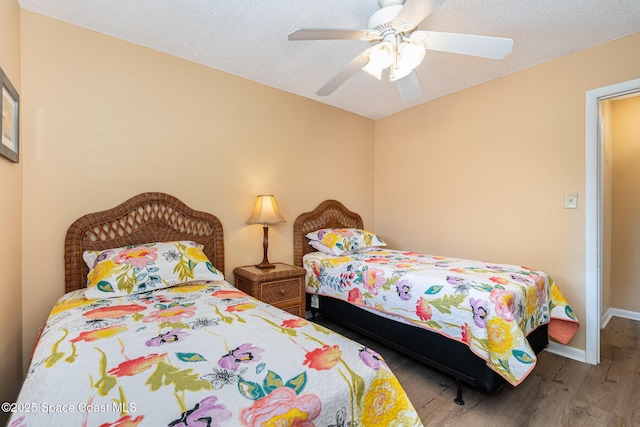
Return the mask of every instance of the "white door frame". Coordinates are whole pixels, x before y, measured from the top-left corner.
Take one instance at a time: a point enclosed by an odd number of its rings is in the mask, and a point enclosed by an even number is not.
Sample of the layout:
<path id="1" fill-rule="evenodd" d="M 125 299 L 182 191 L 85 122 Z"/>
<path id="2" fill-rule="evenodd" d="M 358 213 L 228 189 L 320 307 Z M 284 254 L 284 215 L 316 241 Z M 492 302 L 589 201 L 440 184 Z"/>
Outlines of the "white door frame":
<path id="1" fill-rule="evenodd" d="M 586 342 L 585 363 L 598 364 L 600 360 L 600 329 L 602 313 L 601 309 L 602 277 L 602 217 L 603 145 L 600 139 L 600 101 L 631 93 L 640 91 L 640 78 L 586 91 L 586 156 L 585 199 L 585 214 L 586 232 L 585 236 L 586 250 L 586 269 L 585 273 L 586 285 Z"/>

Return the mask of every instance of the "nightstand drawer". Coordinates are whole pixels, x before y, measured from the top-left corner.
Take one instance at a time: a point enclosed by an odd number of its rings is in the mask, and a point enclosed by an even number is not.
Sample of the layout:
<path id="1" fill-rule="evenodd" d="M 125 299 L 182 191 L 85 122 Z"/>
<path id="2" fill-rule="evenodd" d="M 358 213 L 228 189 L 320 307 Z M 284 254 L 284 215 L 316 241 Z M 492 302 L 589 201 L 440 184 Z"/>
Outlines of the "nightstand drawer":
<path id="1" fill-rule="evenodd" d="M 252 266 L 236 267 L 233 272 L 235 277 L 235 286 L 244 292 L 264 302 L 301 317 L 305 316 L 306 310 L 305 277 L 306 273 L 303 268 L 276 262 L 274 268 L 268 269 L 262 269 Z"/>
<path id="2" fill-rule="evenodd" d="M 268 283 L 261 285 L 261 300 L 267 303 L 272 304 L 293 300 L 301 300 L 301 288 L 299 279 L 294 279 L 292 280 L 283 280 L 281 281 Z"/>
<path id="3" fill-rule="evenodd" d="M 304 317 L 304 313 L 303 315 L 301 311 L 301 307 L 298 303 L 298 305 L 296 305 L 288 307 L 282 307 L 283 310 L 288 312 L 292 314 L 300 317 Z"/>

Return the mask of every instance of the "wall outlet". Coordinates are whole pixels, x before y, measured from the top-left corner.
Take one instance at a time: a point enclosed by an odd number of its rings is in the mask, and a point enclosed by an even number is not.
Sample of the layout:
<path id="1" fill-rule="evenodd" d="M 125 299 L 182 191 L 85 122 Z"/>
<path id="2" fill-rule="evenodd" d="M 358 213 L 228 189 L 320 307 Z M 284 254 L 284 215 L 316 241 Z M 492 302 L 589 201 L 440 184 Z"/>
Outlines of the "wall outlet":
<path id="1" fill-rule="evenodd" d="M 312 308 L 319 309 L 319 296 L 315 294 L 312 294 L 311 297 L 310 301 L 310 305 Z"/>
<path id="2" fill-rule="evenodd" d="M 577 192 L 574 192 L 570 193 L 565 193 L 564 208 L 567 209 L 577 209 L 578 199 L 578 194 Z"/>

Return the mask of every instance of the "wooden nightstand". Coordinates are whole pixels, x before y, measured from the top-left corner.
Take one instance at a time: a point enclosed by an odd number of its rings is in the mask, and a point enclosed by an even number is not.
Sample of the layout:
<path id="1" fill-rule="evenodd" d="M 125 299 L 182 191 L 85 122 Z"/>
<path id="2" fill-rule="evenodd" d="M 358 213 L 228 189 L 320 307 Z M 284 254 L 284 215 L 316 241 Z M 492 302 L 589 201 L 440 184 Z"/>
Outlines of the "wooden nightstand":
<path id="1" fill-rule="evenodd" d="M 235 279 L 235 286 L 244 292 L 262 301 L 301 317 L 305 317 L 306 311 L 305 277 L 306 273 L 304 268 L 281 263 L 274 263 L 276 267 L 268 269 L 261 269 L 254 266 L 244 266 L 235 268 L 233 272 Z"/>

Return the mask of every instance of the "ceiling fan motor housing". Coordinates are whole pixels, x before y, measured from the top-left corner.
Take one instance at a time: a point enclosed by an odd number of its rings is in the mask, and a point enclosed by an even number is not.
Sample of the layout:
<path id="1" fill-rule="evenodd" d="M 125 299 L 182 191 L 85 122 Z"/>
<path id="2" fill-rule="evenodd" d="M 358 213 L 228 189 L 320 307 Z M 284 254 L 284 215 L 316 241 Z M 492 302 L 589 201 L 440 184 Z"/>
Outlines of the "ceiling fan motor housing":
<path id="1" fill-rule="evenodd" d="M 378 0 L 379 7 L 382 8 L 389 6 L 396 5 L 404 5 L 404 4 L 406 0 Z"/>
<path id="2" fill-rule="evenodd" d="M 374 13 L 370 18 L 368 24 L 368 28 L 372 30 L 376 30 L 382 33 L 386 30 L 391 29 L 391 22 L 396 16 L 402 8 L 402 4 L 404 1 L 399 2 L 391 0 L 386 0 L 392 4 L 383 7 Z M 379 0 L 380 5 L 385 2 L 385 0 Z"/>

